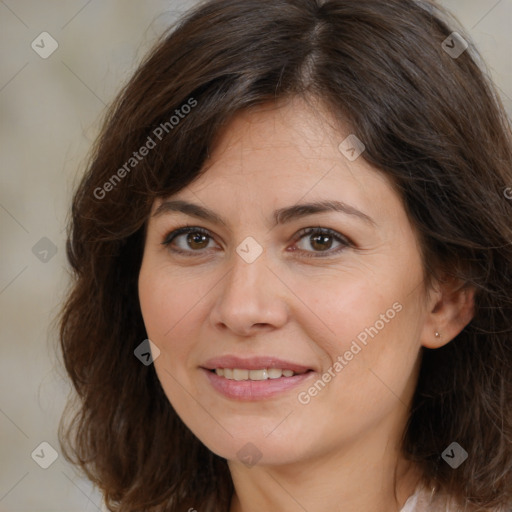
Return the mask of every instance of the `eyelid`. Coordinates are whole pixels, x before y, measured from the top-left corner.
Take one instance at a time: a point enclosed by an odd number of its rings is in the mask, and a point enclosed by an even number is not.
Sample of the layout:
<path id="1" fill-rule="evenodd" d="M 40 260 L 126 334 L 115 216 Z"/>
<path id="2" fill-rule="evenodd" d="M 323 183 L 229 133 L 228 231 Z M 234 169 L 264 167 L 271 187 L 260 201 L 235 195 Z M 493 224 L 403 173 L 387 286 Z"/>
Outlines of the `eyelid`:
<path id="1" fill-rule="evenodd" d="M 301 252 L 306 254 L 306 257 L 327 257 L 336 255 L 347 248 L 356 248 L 356 244 L 348 237 L 332 229 L 319 226 L 312 226 L 303 228 L 296 233 L 293 238 L 293 243 L 296 243 L 308 235 L 319 234 L 323 234 L 331 236 L 343 246 L 334 250 L 314 252 L 316 251 L 295 250 L 292 252 Z M 197 232 L 205 235 L 214 240 L 210 230 L 198 226 L 186 225 L 172 230 L 165 235 L 161 244 L 168 247 L 174 239 L 181 235 Z M 169 251 L 180 254 L 195 255 L 200 256 L 204 254 L 205 250 L 193 251 L 188 251 L 174 248 Z M 327 256 L 322 256 L 324 254 Z"/>
<path id="2" fill-rule="evenodd" d="M 199 232 L 209 237 L 213 240 L 214 238 L 211 233 L 208 229 L 197 226 L 190 225 L 186 225 L 170 231 L 165 235 L 163 241 L 160 243 L 165 246 L 170 244 L 175 238 L 181 235 L 195 232 Z"/>
<path id="3" fill-rule="evenodd" d="M 294 241 L 300 240 L 302 238 L 307 235 L 310 235 L 316 233 L 330 235 L 339 241 L 344 243 L 349 246 L 355 247 L 356 245 L 349 237 L 333 229 L 319 226 L 310 226 L 302 229 L 298 231 L 294 237 Z"/>

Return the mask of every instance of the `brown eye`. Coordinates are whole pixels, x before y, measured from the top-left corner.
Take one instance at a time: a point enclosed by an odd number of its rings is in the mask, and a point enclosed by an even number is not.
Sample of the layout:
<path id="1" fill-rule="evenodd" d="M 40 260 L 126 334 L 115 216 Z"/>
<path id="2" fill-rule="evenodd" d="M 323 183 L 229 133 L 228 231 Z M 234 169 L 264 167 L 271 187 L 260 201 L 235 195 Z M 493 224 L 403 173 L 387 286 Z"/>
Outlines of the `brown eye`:
<path id="1" fill-rule="evenodd" d="M 313 253 L 326 253 L 329 255 L 337 254 L 344 249 L 354 245 L 349 240 L 340 234 L 332 230 L 325 228 L 308 228 L 299 233 L 299 243 L 306 242 L 303 247 L 299 247 L 300 251 L 311 254 L 304 254 L 308 257 L 321 257 L 321 254 L 317 255 Z M 338 247 L 333 250 L 330 250 L 334 243 L 338 243 Z"/>
<path id="2" fill-rule="evenodd" d="M 192 232 L 187 234 L 186 238 L 186 242 L 190 248 L 197 249 L 201 249 L 205 248 L 208 244 L 208 236 L 201 233 L 196 232 Z"/>
<path id="3" fill-rule="evenodd" d="M 208 247 L 208 245 L 212 238 L 208 231 L 198 227 L 183 227 L 172 232 L 166 236 L 162 244 L 168 246 L 173 252 L 182 253 L 186 253 L 201 252 Z"/>
<path id="4" fill-rule="evenodd" d="M 321 251 L 326 250 L 331 248 L 333 239 L 332 235 L 319 234 L 317 235 L 311 235 L 310 240 L 311 245 L 315 250 L 319 250 Z"/>
<path id="5" fill-rule="evenodd" d="M 335 231 L 325 228 L 307 228 L 298 233 L 298 241 L 301 243 L 306 242 L 304 247 L 299 247 L 300 252 L 307 257 L 322 257 L 324 252 L 326 256 L 337 254 L 348 247 L 354 247 L 354 244 L 347 238 Z M 188 226 L 175 230 L 166 236 L 162 244 L 168 246 L 170 251 L 181 254 L 194 255 L 199 255 L 203 253 L 204 249 L 208 249 L 208 245 L 213 239 L 208 231 L 202 228 Z M 338 248 L 331 250 L 334 243 L 338 244 Z"/>

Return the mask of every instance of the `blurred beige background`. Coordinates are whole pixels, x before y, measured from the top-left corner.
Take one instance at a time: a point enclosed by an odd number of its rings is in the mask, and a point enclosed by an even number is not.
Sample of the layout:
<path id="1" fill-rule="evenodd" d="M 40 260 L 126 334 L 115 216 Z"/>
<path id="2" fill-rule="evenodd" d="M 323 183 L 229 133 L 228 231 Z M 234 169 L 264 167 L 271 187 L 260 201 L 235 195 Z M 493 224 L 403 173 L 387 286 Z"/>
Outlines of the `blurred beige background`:
<path id="1" fill-rule="evenodd" d="M 64 228 L 72 190 L 85 165 L 85 156 L 97 133 L 104 109 L 164 28 L 195 2 L 180 0 L 67 0 L 0 0 L 0 111 L 1 157 L 0 228 L 1 243 L 0 294 L 1 355 L 0 370 L 0 512 L 85 512 L 102 510 L 100 495 L 65 462 L 58 452 L 56 429 L 69 387 L 56 365 L 55 334 L 48 323 L 56 313 L 67 284 Z M 469 32 L 488 65 L 508 112 L 512 115 L 512 0 L 443 0 L 442 4 L 451 9 Z"/>

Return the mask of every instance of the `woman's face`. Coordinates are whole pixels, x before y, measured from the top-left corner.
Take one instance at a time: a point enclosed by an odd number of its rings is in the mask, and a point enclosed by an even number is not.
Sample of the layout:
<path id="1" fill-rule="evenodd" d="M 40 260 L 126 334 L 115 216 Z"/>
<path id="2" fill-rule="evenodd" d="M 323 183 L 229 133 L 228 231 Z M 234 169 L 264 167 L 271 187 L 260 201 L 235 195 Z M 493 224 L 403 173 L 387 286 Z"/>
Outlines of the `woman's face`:
<path id="1" fill-rule="evenodd" d="M 299 99 L 279 107 L 240 114 L 225 130 L 202 176 L 182 191 L 153 205 L 139 279 L 139 296 L 148 337 L 161 351 L 154 363 L 158 377 L 172 406 L 192 432 L 213 452 L 236 463 L 287 464 L 367 446 L 376 453 L 392 440 L 398 441 L 407 418 L 407 407 L 416 383 L 420 345 L 426 335 L 426 297 L 418 242 L 400 200 L 385 176 L 351 150 L 350 139 L 338 148 L 351 132 L 339 134 Z M 189 226 L 190 232 L 171 237 L 172 231 Z M 321 202 L 323 207 L 302 206 Z"/>

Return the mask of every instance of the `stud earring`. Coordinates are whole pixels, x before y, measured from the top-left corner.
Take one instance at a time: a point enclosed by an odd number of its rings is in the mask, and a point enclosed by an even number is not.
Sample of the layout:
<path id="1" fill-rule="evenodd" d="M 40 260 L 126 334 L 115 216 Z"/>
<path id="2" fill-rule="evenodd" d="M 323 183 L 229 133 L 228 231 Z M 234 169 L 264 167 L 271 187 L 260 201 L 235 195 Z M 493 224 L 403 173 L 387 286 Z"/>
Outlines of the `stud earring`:
<path id="1" fill-rule="evenodd" d="M 435 333 L 435 337 L 438 338 L 442 337 L 441 336 L 439 332 L 437 330 Z"/>

